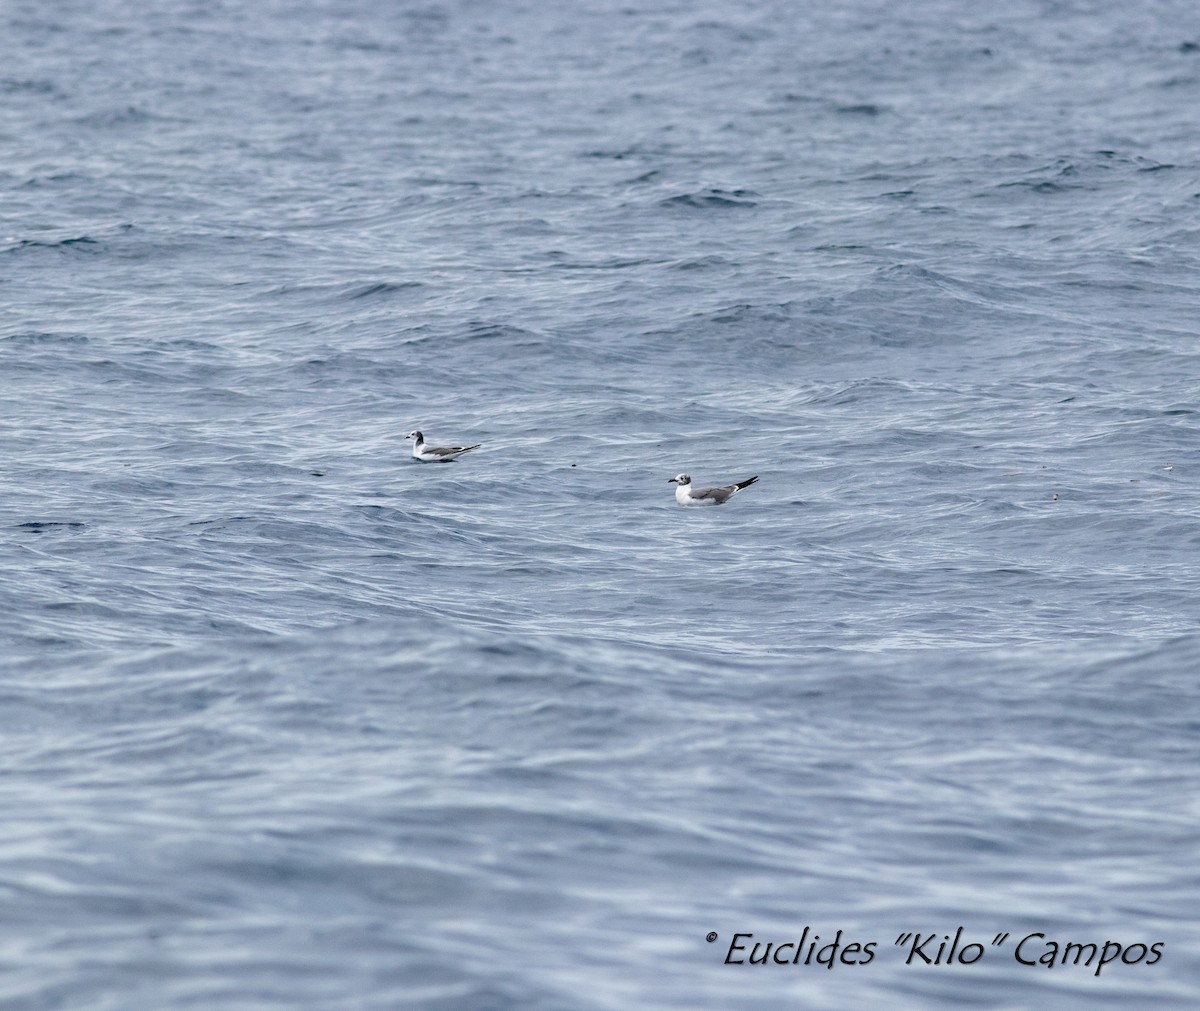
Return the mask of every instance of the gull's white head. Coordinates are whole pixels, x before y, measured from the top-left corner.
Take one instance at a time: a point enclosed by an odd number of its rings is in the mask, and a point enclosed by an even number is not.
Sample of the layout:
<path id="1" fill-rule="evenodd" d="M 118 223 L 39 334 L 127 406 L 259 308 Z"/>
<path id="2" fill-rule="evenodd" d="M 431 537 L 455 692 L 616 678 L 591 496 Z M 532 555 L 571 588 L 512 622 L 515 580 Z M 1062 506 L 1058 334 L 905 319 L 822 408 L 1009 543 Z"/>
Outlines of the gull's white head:
<path id="1" fill-rule="evenodd" d="M 681 473 L 668 480 L 668 483 L 676 483 L 682 486 L 688 486 L 691 482 L 691 478 L 688 474 Z"/>
<path id="2" fill-rule="evenodd" d="M 419 443 L 424 441 L 422 432 L 418 430 L 413 430 L 404 437 L 407 440 L 412 439 Z"/>

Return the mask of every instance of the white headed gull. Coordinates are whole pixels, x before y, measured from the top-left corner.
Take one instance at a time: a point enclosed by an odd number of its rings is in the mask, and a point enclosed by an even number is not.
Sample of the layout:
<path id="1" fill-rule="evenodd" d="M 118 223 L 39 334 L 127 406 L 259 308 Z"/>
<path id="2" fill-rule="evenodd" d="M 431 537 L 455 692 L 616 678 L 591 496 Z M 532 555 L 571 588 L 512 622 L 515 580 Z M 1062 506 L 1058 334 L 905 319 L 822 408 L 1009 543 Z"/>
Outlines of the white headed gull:
<path id="1" fill-rule="evenodd" d="M 432 447 L 425 443 L 423 433 L 417 429 L 405 435 L 405 439 L 413 439 L 412 456 L 420 462 L 451 462 L 461 455 L 473 449 L 478 448 L 481 444 L 469 446 L 445 447 Z"/>
<path id="2" fill-rule="evenodd" d="M 668 483 L 676 483 L 675 499 L 679 505 L 719 505 L 724 503 L 735 494 L 758 481 L 757 475 L 744 481 L 726 486 L 701 489 L 693 488 L 690 475 L 682 473 L 668 480 Z"/>

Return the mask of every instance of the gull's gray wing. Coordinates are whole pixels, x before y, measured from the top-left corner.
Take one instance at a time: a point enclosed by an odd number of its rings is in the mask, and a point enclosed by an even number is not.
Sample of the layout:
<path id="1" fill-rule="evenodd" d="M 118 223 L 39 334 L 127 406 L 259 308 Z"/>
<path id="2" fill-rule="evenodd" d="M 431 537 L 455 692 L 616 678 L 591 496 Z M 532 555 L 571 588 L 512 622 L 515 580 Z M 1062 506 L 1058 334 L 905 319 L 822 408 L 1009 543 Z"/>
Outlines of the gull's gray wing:
<path id="1" fill-rule="evenodd" d="M 449 457 L 461 454 L 478 447 L 482 444 L 477 444 L 473 446 L 459 447 L 442 447 L 430 448 L 426 447 L 424 451 L 440 457 Z"/>
<path id="2" fill-rule="evenodd" d="M 733 494 L 738 490 L 738 485 L 732 485 L 728 486 L 718 487 L 704 489 L 692 492 L 691 497 L 694 499 L 712 499 L 718 504 L 722 504 Z"/>

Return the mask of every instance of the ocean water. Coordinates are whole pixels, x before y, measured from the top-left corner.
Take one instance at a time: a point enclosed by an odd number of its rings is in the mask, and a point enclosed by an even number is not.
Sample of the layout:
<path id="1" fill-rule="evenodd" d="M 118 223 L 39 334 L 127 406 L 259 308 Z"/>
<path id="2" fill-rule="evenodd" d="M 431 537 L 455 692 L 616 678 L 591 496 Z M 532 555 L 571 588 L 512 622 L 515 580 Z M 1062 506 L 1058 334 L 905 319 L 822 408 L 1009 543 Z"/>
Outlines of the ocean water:
<path id="1" fill-rule="evenodd" d="M 1030 0 L 984 8 L 961 1 L 488 2 L 7 0 L 0 89 L 0 1009 L 116 1009 L 1191 1008 L 1200 1004 L 1200 464 L 1200 155 L 1200 23 L 1192 4 Z M 761 478 L 721 509 L 680 510 L 666 479 L 683 470 L 702 485 Z M 402 435 L 418 426 L 436 443 L 483 443 L 456 464 L 418 465 Z"/>

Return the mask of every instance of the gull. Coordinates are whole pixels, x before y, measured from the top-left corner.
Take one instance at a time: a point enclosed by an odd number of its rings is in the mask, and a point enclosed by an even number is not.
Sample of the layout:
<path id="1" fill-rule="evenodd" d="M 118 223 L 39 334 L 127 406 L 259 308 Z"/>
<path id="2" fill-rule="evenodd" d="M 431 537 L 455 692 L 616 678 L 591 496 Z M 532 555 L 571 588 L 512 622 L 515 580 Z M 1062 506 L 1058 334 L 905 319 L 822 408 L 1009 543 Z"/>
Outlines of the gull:
<path id="1" fill-rule="evenodd" d="M 668 483 L 676 483 L 675 499 L 679 505 L 719 505 L 724 503 L 735 494 L 758 481 L 758 477 L 754 476 L 744 481 L 726 486 L 701 489 L 693 489 L 690 475 L 682 473 L 668 480 Z"/>
<path id="2" fill-rule="evenodd" d="M 420 462 L 451 462 L 461 455 L 482 445 L 447 447 L 432 447 L 425 443 L 423 433 L 417 429 L 404 436 L 406 440 L 410 439 L 414 440 L 412 451 L 412 456 Z"/>

